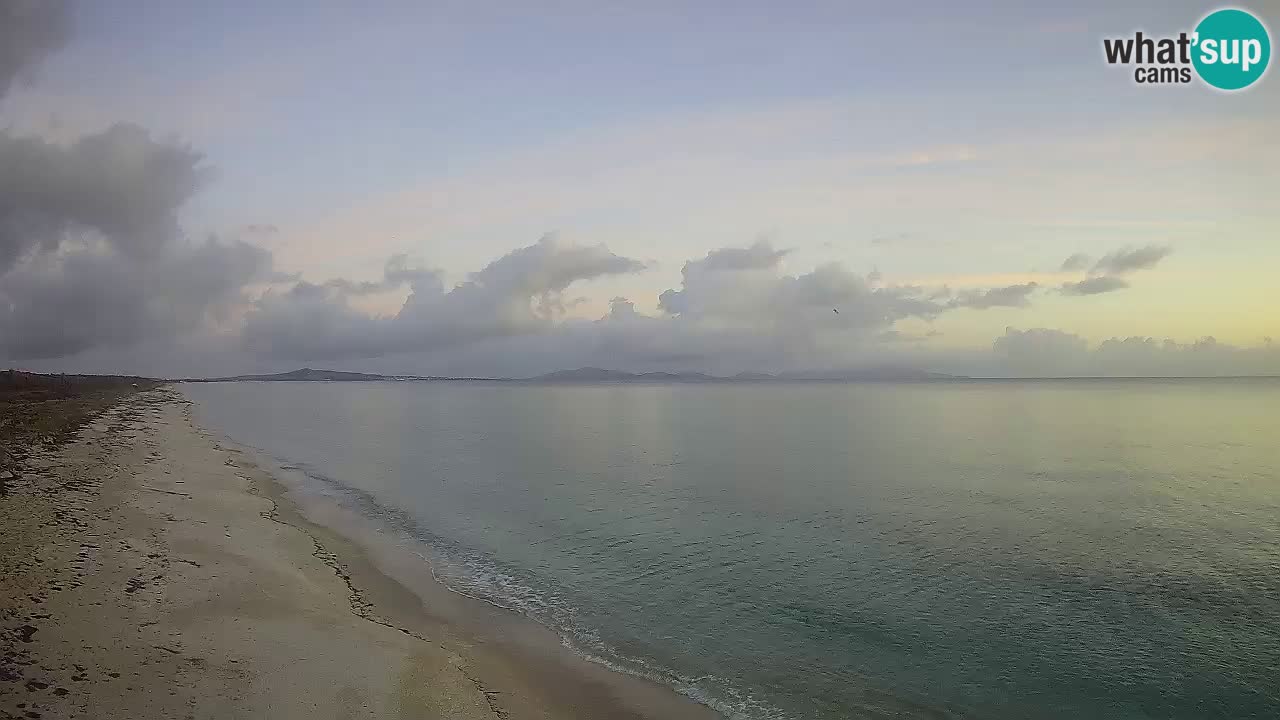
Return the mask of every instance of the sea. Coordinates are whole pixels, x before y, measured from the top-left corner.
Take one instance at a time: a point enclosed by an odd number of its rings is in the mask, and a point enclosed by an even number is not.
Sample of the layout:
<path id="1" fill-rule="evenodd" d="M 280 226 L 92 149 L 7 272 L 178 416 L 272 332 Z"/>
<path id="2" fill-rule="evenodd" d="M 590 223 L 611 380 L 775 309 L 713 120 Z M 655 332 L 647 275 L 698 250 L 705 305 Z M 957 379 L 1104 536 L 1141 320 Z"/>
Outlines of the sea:
<path id="1" fill-rule="evenodd" d="M 183 385 L 200 422 L 300 476 L 318 494 L 419 545 L 423 574 L 545 625 L 586 658 L 667 684 L 735 720 L 867 718 L 1196 719 L 1280 718 L 1280 379 L 1077 379 L 847 383 L 762 383 L 557 385 L 510 382 L 245 382 Z"/>

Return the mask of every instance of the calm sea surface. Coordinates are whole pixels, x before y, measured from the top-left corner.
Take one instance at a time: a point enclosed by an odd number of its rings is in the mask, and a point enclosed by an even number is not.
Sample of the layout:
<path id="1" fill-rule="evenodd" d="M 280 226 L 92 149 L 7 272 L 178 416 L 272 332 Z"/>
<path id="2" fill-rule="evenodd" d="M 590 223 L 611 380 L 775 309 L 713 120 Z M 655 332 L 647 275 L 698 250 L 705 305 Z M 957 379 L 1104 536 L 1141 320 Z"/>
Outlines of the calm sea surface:
<path id="1" fill-rule="evenodd" d="M 449 383 L 238 383 L 183 386 L 201 421 L 293 468 L 338 501 L 419 541 L 446 584 L 511 608 L 557 630 L 579 651 L 617 667 L 662 680 L 736 718 L 1280 718 L 1280 380 L 1216 381 L 1068 381 L 818 385 L 553 386 Z"/>

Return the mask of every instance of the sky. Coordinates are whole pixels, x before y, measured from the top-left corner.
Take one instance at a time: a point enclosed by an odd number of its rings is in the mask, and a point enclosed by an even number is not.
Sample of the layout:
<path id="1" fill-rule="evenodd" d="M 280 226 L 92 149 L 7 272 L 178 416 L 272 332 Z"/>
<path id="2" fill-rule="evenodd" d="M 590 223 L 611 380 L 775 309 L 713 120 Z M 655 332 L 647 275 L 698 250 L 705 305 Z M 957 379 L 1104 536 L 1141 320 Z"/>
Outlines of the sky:
<path id="1" fill-rule="evenodd" d="M 1190 2 L 961 4 L 485 2 L 296 3 L 0 0 L 0 364 L 37 370 L 185 376 L 281 371 L 303 366 L 413 374 L 524 376 L 587 365 L 636 371 L 769 372 L 896 366 L 971 375 L 1280 375 L 1280 132 L 1280 87 L 1274 69 L 1248 90 L 1226 94 L 1201 84 L 1144 86 L 1103 59 L 1102 38 L 1186 31 L 1217 5 Z M 1280 23 L 1280 2 L 1244 5 L 1267 23 Z"/>

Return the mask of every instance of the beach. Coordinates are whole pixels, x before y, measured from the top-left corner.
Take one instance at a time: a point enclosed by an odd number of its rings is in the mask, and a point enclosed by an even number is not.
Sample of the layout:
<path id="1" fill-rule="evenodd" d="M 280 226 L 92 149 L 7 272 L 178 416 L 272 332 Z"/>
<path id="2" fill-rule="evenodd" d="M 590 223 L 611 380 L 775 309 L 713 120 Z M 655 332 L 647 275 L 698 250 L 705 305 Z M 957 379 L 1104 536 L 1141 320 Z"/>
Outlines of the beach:
<path id="1" fill-rule="evenodd" d="M 171 385 L 125 395 L 66 438 L 25 449 L 0 501 L 5 578 L 0 595 L 0 714 L 7 718 L 355 718 L 711 718 L 720 716 L 665 687 L 590 663 L 562 647 L 553 633 L 493 606 L 425 584 L 411 590 L 388 575 L 359 545 L 303 517 L 284 496 L 284 488 L 242 452 L 194 422 L 190 403 Z"/>
<path id="2" fill-rule="evenodd" d="M 1276 601 L 1274 381 L 1135 381 L 670 387 L 367 382 L 156 384 L 25 376 L 64 384 L 46 392 L 0 392 L 0 718 L 439 718 L 837 720 L 852 718 L 1237 718 L 1275 715 Z M 978 428 L 963 422 L 976 407 L 994 421 Z M 768 404 L 773 414 L 741 413 L 741 407 Z"/>

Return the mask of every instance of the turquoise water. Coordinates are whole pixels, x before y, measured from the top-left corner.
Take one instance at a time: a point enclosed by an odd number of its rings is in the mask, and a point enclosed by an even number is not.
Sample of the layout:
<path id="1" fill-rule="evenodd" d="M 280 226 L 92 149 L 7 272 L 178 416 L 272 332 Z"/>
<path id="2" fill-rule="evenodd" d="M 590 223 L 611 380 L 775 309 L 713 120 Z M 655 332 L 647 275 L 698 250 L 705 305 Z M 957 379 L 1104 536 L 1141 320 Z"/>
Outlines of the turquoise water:
<path id="1" fill-rule="evenodd" d="M 736 718 L 1280 718 L 1280 380 L 1097 381 L 567 386 L 445 383 L 251 383 L 184 386 L 201 420 L 295 468 L 342 503 L 418 539 L 444 582 L 551 625 L 583 654 L 668 683 Z"/>

